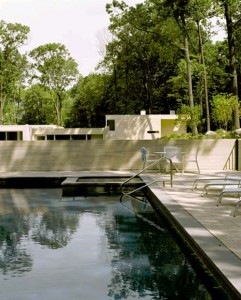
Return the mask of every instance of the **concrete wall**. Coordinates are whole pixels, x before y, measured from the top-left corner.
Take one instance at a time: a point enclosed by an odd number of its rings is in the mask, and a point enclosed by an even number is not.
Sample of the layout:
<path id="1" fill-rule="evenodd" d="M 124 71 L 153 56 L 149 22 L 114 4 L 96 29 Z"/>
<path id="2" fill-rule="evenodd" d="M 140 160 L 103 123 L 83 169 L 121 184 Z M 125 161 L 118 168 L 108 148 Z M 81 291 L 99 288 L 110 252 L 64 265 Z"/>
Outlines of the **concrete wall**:
<path id="1" fill-rule="evenodd" d="M 180 135 L 186 132 L 186 126 L 185 122 L 177 123 L 177 115 L 106 115 L 106 125 L 108 120 L 114 120 L 115 124 L 115 130 L 111 132 L 111 130 L 106 133 L 105 139 L 118 140 L 154 140 L 159 138 L 163 136 L 167 136 L 173 134 Z"/>
<path id="2" fill-rule="evenodd" d="M 195 151 L 200 146 L 199 157 L 199 162 L 201 170 L 223 170 L 228 159 L 233 150 L 235 144 L 235 140 L 164 140 L 134 141 L 95 140 L 91 141 L 0 141 L 0 172 L 30 171 L 71 171 L 94 170 L 120 170 L 127 171 L 140 170 L 142 166 L 140 149 L 144 145 L 149 152 L 162 151 L 165 145 L 176 145 L 180 146 L 187 156 Z M 190 164 L 186 165 L 186 170 L 196 170 L 195 165 Z"/>
<path id="3" fill-rule="evenodd" d="M 26 141 L 35 140 L 88 140 L 98 139 L 125 140 L 155 140 L 161 137 L 173 134 L 180 135 L 186 132 L 186 122 L 177 122 L 177 115 L 173 114 L 168 115 L 106 115 L 106 126 L 103 128 L 65 128 L 54 125 L 0 125 L 0 140 L 22 140 Z M 112 120 L 111 124 L 114 124 L 114 129 L 107 123 Z M 10 135 L 9 134 L 14 132 L 14 137 Z"/>

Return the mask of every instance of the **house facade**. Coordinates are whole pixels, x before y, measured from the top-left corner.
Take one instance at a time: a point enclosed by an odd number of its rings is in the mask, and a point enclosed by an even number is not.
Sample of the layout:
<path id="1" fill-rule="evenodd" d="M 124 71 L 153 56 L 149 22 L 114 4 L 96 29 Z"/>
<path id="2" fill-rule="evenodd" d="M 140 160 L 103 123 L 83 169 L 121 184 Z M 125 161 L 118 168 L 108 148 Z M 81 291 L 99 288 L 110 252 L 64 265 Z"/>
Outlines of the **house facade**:
<path id="1" fill-rule="evenodd" d="M 140 115 L 106 115 L 106 126 L 110 129 L 107 130 L 105 138 L 107 139 L 114 140 L 153 140 L 173 134 L 180 135 L 186 132 L 186 123 L 183 121 L 179 123 L 177 115 L 173 114 L 167 114 L 147 115 L 144 113 Z"/>
<path id="2" fill-rule="evenodd" d="M 103 128 L 66 128 L 54 125 L 0 125 L 0 141 L 15 140 L 22 140 L 26 141 L 39 140 L 95 140 L 99 139 L 104 140 L 154 140 L 172 134 L 180 135 L 186 132 L 186 126 L 185 122 L 179 122 L 177 119 L 177 115 L 173 114 L 165 115 L 150 115 L 142 114 L 140 115 L 106 115 L 106 126 Z"/>

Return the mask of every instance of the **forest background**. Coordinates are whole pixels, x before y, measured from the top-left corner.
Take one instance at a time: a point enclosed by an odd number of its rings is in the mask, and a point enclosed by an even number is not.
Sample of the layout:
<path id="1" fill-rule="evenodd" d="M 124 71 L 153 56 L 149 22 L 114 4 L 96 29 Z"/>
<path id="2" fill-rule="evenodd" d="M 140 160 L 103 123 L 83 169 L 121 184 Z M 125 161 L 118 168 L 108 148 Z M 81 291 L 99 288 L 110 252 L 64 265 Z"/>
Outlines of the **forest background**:
<path id="1" fill-rule="evenodd" d="M 234 130 L 240 128 L 240 118 L 241 32 L 241 4 L 239 0 L 198 0 L 172 1 L 148 0 L 130 8 L 124 1 L 113 1 L 105 6 L 110 19 L 109 32 L 99 39 L 99 50 L 103 58 L 94 72 L 85 77 L 79 74 L 78 67 L 65 45 L 58 43 L 45 44 L 23 54 L 20 49 L 27 41 L 30 28 L 24 24 L 0 22 L 0 124 L 55 124 L 67 127 L 105 127 L 105 114 L 139 114 L 142 109 L 149 114 L 168 114 L 173 109 L 179 117 L 187 121 L 190 133 L 195 136 L 201 133 L 222 128 L 226 130 Z M 214 42 L 217 26 L 222 27 L 227 34 L 223 41 Z"/>

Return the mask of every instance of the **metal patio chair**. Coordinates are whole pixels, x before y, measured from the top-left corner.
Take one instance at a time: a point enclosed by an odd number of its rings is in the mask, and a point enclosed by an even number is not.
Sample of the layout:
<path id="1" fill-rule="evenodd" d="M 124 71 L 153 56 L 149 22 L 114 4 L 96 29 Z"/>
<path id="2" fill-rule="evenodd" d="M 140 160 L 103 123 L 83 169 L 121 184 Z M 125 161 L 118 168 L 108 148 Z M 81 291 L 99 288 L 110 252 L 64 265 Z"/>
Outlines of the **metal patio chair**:
<path id="1" fill-rule="evenodd" d="M 183 170 L 184 164 L 184 158 L 183 153 L 180 147 L 174 146 L 165 146 L 164 149 L 164 157 L 166 157 L 172 160 L 173 167 L 175 168 L 177 172 L 180 172 L 180 170 L 183 174 L 184 168 Z M 170 166 L 169 160 L 165 163 Z"/>
<path id="2" fill-rule="evenodd" d="M 200 169 L 199 165 L 198 160 L 199 146 L 196 151 L 194 152 L 196 153 L 192 153 L 186 154 L 184 156 L 184 164 L 187 163 L 189 163 L 196 164 L 196 168 L 197 168 L 199 175 L 200 173 Z"/>
<path id="3" fill-rule="evenodd" d="M 153 163 L 157 161 L 159 158 L 156 154 L 152 153 L 148 153 L 147 149 L 144 147 L 142 147 L 141 150 L 141 154 L 143 165 L 143 169 L 148 166 L 148 165 Z M 160 169 L 160 165 L 158 164 L 154 167 L 158 168 L 159 171 Z"/>

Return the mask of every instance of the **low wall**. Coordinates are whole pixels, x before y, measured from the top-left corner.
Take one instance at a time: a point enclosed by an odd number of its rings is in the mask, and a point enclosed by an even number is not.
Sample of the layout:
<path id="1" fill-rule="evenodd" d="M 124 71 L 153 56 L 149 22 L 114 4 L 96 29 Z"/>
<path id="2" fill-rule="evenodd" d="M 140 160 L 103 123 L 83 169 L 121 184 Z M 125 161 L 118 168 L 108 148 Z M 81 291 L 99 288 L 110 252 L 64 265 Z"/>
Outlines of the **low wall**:
<path id="1" fill-rule="evenodd" d="M 175 145 L 180 146 L 185 153 L 186 157 L 200 147 L 198 158 L 201 171 L 208 170 L 223 170 L 227 161 L 235 146 L 236 140 L 213 140 L 146 140 L 140 141 L 126 140 L 122 141 L 106 140 L 80 141 L 4 141 L 0 142 L 0 172 L 6 172 L 29 171 L 58 171 L 111 170 L 121 170 L 125 171 L 140 170 L 142 166 L 140 149 L 144 145 L 149 152 L 162 151 L 165 145 Z M 185 170 L 196 170 L 195 164 L 186 164 Z"/>

